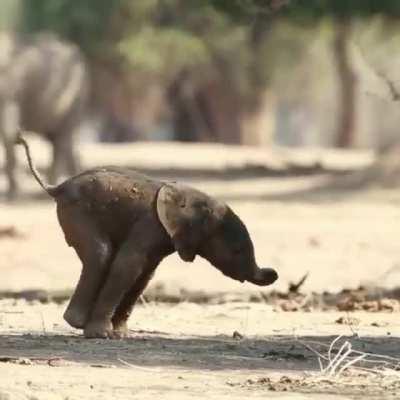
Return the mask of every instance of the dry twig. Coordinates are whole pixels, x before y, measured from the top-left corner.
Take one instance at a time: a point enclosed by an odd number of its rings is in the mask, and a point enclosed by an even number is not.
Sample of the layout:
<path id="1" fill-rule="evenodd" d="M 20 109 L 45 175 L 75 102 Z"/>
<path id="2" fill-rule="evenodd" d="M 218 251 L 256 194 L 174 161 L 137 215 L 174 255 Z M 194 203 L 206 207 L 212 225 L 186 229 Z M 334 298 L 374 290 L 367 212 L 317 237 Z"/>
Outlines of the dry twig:
<path id="1" fill-rule="evenodd" d="M 288 291 L 292 293 L 298 293 L 300 288 L 303 286 L 309 275 L 309 272 L 308 272 L 296 283 L 290 282 Z"/>
<path id="2" fill-rule="evenodd" d="M 320 369 L 320 373 L 324 376 L 331 378 L 338 378 L 351 369 L 366 372 L 383 375 L 394 374 L 399 374 L 400 359 L 395 357 L 354 350 L 350 341 L 346 340 L 342 343 L 338 350 L 335 346 L 339 343 L 343 336 L 338 336 L 329 345 L 326 355 L 315 349 L 311 344 L 321 347 L 327 347 L 326 343 L 312 342 L 307 342 L 296 339 L 297 342 L 306 348 L 317 356 Z M 364 364 L 370 364 L 372 367 L 365 367 Z M 334 349 L 336 354 L 333 356 Z"/>

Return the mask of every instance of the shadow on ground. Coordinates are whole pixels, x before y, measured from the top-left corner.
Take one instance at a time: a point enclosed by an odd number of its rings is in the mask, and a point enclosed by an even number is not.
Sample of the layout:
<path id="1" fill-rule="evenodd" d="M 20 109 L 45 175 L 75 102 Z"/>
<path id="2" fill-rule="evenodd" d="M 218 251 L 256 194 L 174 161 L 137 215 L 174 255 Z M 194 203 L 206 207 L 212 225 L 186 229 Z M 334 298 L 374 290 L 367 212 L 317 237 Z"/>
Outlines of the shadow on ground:
<path id="1" fill-rule="evenodd" d="M 317 353 L 326 354 L 335 336 L 305 336 L 301 337 L 287 336 L 270 336 L 254 339 L 233 338 L 225 336 L 210 337 L 197 336 L 193 337 L 183 336 L 176 337 L 160 332 L 132 331 L 130 338 L 122 340 L 87 340 L 80 336 L 56 335 L 34 335 L 30 334 L 14 335 L 1 335 L 0 340 L 0 362 L 17 362 L 21 359 L 29 360 L 33 363 L 57 359 L 66 363 L 73 362 L 94 366 L 121 366 L 129 364 L 139 367 L 170 367 L 203 370 L 261 370 L 266 369 L 304 371 L 320 371 Z M 398 358 L 400 351 L 400 338 L 390 337 L 377 337 L 359 338 L 353 337 L 341 337 L 341 344 L 345 340 L 350 341 L 355 350 Z M 332 354 L 336 354 L 338 347 L 334 347 Z M 370 362 L 369 367 L 373 367 Z"/>

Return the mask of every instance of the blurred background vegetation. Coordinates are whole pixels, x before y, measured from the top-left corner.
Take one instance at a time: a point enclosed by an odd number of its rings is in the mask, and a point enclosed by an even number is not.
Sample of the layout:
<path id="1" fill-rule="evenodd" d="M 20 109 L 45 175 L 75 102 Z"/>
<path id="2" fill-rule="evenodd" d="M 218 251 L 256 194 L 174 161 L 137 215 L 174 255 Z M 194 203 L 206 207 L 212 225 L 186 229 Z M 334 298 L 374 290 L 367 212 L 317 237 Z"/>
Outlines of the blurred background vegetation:
<path id="1" fill-rule="evenodd" d="M 99 139 L 105 141 L 156 140 L 204 141 L 258 145 L 363 147 L 385 150 L 397 141 L 400 112 L 396 101 L 400 74 L 399 61 L 400 31 L 398 27 L 400 4 L 397 0 L 97 0 L 2 0 L 1 29 L 30 34 L 41 31 L 51 31 L 78 44 L 84 52 L 91 70 L 93 114 L 101 121 Z"/>

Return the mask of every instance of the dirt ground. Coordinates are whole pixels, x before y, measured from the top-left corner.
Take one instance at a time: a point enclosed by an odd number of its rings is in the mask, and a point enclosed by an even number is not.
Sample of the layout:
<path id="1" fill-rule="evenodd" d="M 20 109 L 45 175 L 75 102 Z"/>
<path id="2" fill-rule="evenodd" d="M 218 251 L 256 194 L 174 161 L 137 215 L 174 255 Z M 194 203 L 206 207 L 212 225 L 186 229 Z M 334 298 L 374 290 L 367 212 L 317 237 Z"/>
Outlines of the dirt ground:
<path id="1" fill-rule="evenodd" d="M 185 399 L 207 397 L 213 399 L 243 398 L 316 399 L 393 399 L 399 396 L 400 297 L 394 288 L 400 287 L 399 216 L 400 190 L 384 190 L 374 187 L 359 192 L 324 188 L 336 176 L 310 172 L 316 166 L 337 172 L 363 167 L 372 161 L 372 156 L 364 152 L 346 153 L 314 151 L 307 153 L 206 145 L 199 146 L 140 143 L 127 146 L 83 144 L 80 149 L 85 166 L 114 164 L 134 167 L 165 179 L 179 179 L 226 200 L 246 223 L 253 238 L 259 264 L 275 266 L 281 277 L 273 287 L 264 289 L 231 281 L 200 259 L 187 265 L 174 256 L 164 260 L 145 295 L 146 302 L 138 306 L 130 321 L 131 337 L 125 340 L 85 340 L 62 320 L 67 295 L 78 278 L 80 267 L 77 257 L 66 245 L 56 220 L 54 203 L 42 195 L 25 170 L 19 170 L 24 190 L 20 200 L 11 204 L 0 200 L 0 399 L 105 399 L 148 398 Z M 47 164 L 49 150 L 41 141 L 33 140 L 34 155 L 40 168 Z M 288 293 L 288 286 L 309 272 L 299 295 Z M 346 355 L 332 372 L 336 355 L 341 354 L 347 340 L 355 351 Z M 342 291 L 359 285 L 378 287 L 375 291 Z M 294 163 L 303 168 L 298 176 L 284 173 Z M 361 354 L 366 358 L 352 369 L 345 364 Z M 4 192 L 5 180 L 0 176 L 0 193 Z M 329 352 L 330 344 L 341 335 Z"/>

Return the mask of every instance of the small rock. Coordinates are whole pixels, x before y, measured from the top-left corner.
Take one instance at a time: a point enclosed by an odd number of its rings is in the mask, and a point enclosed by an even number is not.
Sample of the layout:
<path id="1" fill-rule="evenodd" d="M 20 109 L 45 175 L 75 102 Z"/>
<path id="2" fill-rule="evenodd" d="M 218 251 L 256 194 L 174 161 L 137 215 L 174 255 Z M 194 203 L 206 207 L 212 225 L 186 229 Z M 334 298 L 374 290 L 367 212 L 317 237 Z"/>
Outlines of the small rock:
<path id="1" fill-rule="evenodd" d="M 389 299 L 385 298 L 387 299 L 381 299 L 379 302 L 379 309 L 383 311 L 400 311 L 400 305 L 398 300 L 393 299 Z"/>
<path id="2" fill-rule="evenodd" d="M 288 312 L 292 312 L 299 311 L 300 307 L 300 305 L 296 302 L 289 300 L 285 301 L 282 301 L 280 304 L 280 309 L 281 307 L 282 311 Z"/>
<path id="3" fill-rule="evenodd" d="M 382 322 L 375 322 L 377 321 L 373 322 L 372 321 L 371 326 L 376 327 L 383 327 L 388 326 L 388 323 L 386 322 L 380 321 Z"/>
<path id="4" fill-rule="evenodd" d="M 319 239 L 315 237 L 310 237 L 308 241 L 308 243 L 310 247 L 319 248 L 321 245 L 321 243 Z"/>
<path id="5" fill-rule="evenodd" d="M 343 316 L 339 318 L 335 321 L 337 324 L 350 325 L 359 325 L 361 321 L 358 319 L 354 317 L 346 316 L 347 317 Z"/>

